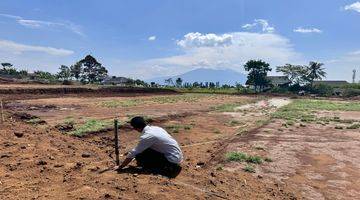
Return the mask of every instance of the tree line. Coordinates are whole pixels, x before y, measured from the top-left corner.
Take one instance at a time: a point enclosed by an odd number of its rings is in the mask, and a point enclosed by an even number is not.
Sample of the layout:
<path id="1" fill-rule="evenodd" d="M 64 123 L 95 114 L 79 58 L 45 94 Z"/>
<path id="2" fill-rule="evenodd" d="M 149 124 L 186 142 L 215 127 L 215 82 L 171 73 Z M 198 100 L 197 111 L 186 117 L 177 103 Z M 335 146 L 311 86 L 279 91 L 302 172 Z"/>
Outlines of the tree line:
<path id="1" fill-rule="evenodd" d="M 298 65 L 286 64 L 283 66 L 276 66 L 276 72 L 280 72 L 290 79 L 292 85 L 309 85 L 312 87 L 315 80 L 321 80 L 326 77 L 326 73 L 324 68 L 322 66 L 325 64 L 321 63 L 312 61 L 307 65 Z M 245 71 L 248 71 L 248 73 L 246 85 L 250 85 L 254 86 L 254 91 L 260 91 L 267 87 L 271 84 L 270 80 L 267 77 L 267 73 L 271 71 L 270 64 L 265 62 L 261 60 L 249 60 L 244 66 Z"/>
<path id="2" fill-rule="evenodd" d="M 85 84 L 90 83 L 98 83 L 105 79 L 108 75 L 108 70 L 91 55 L 84 56 L 85 57 L 69 67 L 65 65 L 61 65 L 58 72 L 55 75 L 49 72 L 38 70 L 33 72 L 32 76 L 34 79 L 51 81 L 50 82 L 59 80 L 64 81 L 74 80 L 79 81 Z M 0 75 L 10 76 L 14 77 L 23 78 L 29 77 L 31 75 L 25 70 L 18 70 L 10 63 L 1 63 L 2 69 L 0 69 Z"/>

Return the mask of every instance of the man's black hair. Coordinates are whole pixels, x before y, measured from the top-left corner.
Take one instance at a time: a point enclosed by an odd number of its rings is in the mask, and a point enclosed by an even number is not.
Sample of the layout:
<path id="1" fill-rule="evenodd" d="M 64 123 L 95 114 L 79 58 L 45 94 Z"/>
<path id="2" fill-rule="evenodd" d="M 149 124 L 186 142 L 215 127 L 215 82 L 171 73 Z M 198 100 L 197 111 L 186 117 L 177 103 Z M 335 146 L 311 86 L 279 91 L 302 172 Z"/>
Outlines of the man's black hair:
<path id="1" fill-rule="evenodd" d="M 130 122 L 131 126 L 135 128 L 142 129 L 147 126 L 145 119 L 143 117 L 137 116 L 133 118 L 132 118 Z"/>

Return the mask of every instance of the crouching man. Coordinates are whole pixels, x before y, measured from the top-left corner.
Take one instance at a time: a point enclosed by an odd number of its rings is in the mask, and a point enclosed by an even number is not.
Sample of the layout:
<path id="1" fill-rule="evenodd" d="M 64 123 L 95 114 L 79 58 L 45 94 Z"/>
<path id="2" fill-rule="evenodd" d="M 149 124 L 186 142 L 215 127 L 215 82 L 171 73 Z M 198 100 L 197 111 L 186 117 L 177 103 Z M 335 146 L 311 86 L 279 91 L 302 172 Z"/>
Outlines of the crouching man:
<path id="1" fill-rule="evenodd" d="M 126 166 L 135 158 L 138 166 L 142 167 L 143 170 L 149 171 L 152 173 L 160 174 L 166 176 L 170 178 L 174 178 L 180 173 L 181 169 L 180 163 L 182 162 L 183 157 L 182 152 L 176 140 L 163 129 L 159 127 L 155 126 L 147 125 L 143 117 L 135 117 L 131 119 L 131 126 L 137 131 L 142 133 L 139 142 L 136 147 L 129 152 L 126 159 L 122 163 L 118 168 L 118 171 L 122 169 Z"/>

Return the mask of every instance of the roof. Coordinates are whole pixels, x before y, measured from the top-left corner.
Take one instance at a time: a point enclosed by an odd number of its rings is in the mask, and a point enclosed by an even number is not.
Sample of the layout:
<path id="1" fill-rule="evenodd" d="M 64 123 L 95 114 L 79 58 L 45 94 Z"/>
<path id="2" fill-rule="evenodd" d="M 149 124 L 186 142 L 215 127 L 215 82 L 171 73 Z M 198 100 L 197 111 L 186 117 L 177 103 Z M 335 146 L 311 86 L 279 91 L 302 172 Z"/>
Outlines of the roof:
<path id="1" fill-rule="evenodd" d="M 274 84 L 280 85 L 285 84 L 291 83 L 290 79 L 286 76 L 267 76 L 267 79 L 270 80 L 271 83 Z"/>
<path id="2" fill-rule="evenodd" d="M 348 84 L 348 82 L 344 80 L 328 80 L 324 81 L 314 81 L 314 84 L 320 85 L 318 84 L 333 85 L 341 85 Z"/>
<path id="3" fill-rule="evenodd" d="M 112 76 L 110 77 L 106 77 L 103 81 L 103 83 L 128 83 L 126 82 L 130 79 L 124 77 L 120 77 Z"/>

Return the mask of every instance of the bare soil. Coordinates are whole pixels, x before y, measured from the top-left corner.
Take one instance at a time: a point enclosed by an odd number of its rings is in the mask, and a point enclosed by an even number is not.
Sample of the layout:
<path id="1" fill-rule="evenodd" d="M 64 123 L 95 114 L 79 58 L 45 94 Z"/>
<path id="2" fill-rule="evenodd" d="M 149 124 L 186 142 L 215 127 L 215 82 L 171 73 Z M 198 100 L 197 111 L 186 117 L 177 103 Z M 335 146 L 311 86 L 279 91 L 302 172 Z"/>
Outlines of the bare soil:
<path id="1" fill-rule="evenodd" d="M 360 193 L 360 163 L 358 157 L 360 150 L 360 133 L 359 129 L 336 129 L 337 123 L 327 124 L 319 124 L 313 123 L 299 124 L 299 123 L 289 126 L 284 126 L 285 121 L 279 120 L 271 120 L 270 122 L 254 132 L 235 139 L 227 146 L 226 151 L 234 151 L 245 152 L 252 155 L 259 155 L 265 157 L 271 158 L 273 162 L 266 162 L 261 165 L 254 165 L 256 169 L 254 176 L 262 176 L 264 182 L 271 183 L 277 182 L 290 188 L 294 193 L 299 192 L 304 199 L 359 199 Z M 360 112 L 350 111 L 317 111 L 318 117 L 339 117 L 339 119 L 358 120 L 360 116 Z M 245 165 L 244 163 L 226 163 L 224 168 L 229 171 L 239 171 L 243 169 Z"/>
<path id="2" fill-rule="evenodd" d="M 75 97 L 62 97 L 41 99 L 34 97 L 30 100 L 12 100 L 6 101 L 6 122 L 0 125 L 0 199 L 297 199 L 299 195 L 276 183 L 266 183 L 248 173 L 222 170 L 218 163 L 210 162 L 216 157 L 223 147 L 223 142 L 230 138 L 236 137 L 238 128 L 229 124 L 233 117 L 214 110 L 217 105 L 228 103 L 247 103 L 257 100 L 249 97 L 218 95 L 198 95 L 193 99 L 183 101 L 167 102 L 148 100 L 158 96 L 115 97 L 93 98 L 79 95 Z M 91 134 L 80 138 L 60 133 L 55 126 L 69 116 L 73 117 L 80 123 L 87 118 L 104 119 L 110 119 L 116 117 L 124 120 L 135 114 L 139 114 L 149 116 L 155 119 L 153 124 L 164 127 L 179 126 L 179 131 L 171 133 L 181 144 L 185 157 L 181 174 L 175 179 L 170 179 L 156 175 L 148 174 L 131 167 L 127 172 L 117 173 L 109 169 L 114 166 L 113 131 Z M 124 126 L 120 131 L 120 142 L 122 154 L 129 150 L 136 144 L 139 133 L 130 130 Z M 132 98 L 143 99 L 145 103 L 127 107 L 106 108 L 98 104 L 104 101 L 128 101 Z M 15 113 L 23 112 L 36 116 L 45 121 L 46 125 L 31 125 L 11 116 Z M 171 95 L 161 97 L 167 99 L 175 97 Z M 183 128 L 186 124 L 191 128 Z"/>
<path id="3" fill-rule="evenodd" d="M 357 156 L 360 152 L 360 135 L 358 129 L 335 129 L 336 124 L 314 124 L 283 126 L 284 121 L 271 119 L 269 114 L 292 101 L 286 98 L 249 97 L 229 95 L 205 95 L 193 94 L 179 95 L 162 94 L 152 95 L 130 94 L 112 95 L 108 93 L 104 95 L 79 94 L 71 95 L 53 95 L 49 96 L 37 95 L 26 96 L 9 94 L 5 105 L 6 121 L 0 125 L 0 199 L 356 199 L 359 195 L 360 181 L 360 164 Z M 169 179 L 158 175 L 148 174 L 133 167 L 121 173 L 110 170 L 114 165 L 113 132 L 109 131 L 90 134 L 80 138 L 62 133 L 55 127 L 69 117 L 75 118 L 76 123 L 81 123 L 88 119 L 109 119 L 118 118 L 123 122 L 135 115 L 142 115 L 153 119 L 153 124 L 166 128 L 179 141 L 185 156 L 182 173 L 176 179 Z M 244 163 L 225 161 L 225 154 L 231 151 L 244 152 L 248 154 L 271 158 L 273 162 L 265 162 L 259 165 L 254 165 L 256 173 L 244 172 Z M 136 144 L 139 134 L 124 125 L 120 130 L 121 157 Z M 343 119 L 360 119 L 360 112 L 326 112 L 317 112 L 318 116 L 337 116 Z M 32 125 L 14 117 L 14 113 L 25 113 L 31 116 L 36 116 L 47 123 L 40 125 Z M 219 112 L 214 108 L 224 104 L 238 105 L 233 112 Z M 104 102 L 131 102 L 118 106 L 104 106 Z M 170 127 L 177 127 L 177 131 L 172 131 Z"/>

